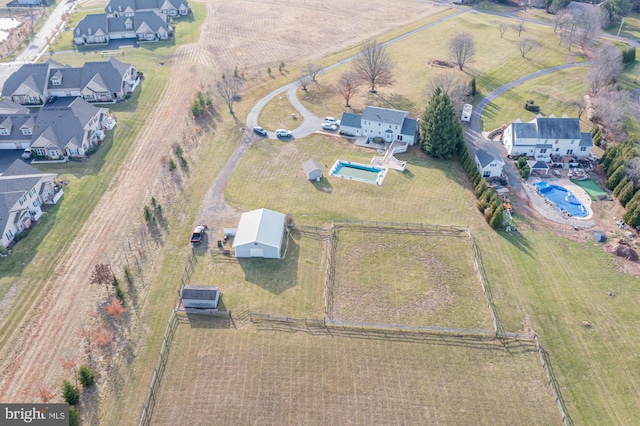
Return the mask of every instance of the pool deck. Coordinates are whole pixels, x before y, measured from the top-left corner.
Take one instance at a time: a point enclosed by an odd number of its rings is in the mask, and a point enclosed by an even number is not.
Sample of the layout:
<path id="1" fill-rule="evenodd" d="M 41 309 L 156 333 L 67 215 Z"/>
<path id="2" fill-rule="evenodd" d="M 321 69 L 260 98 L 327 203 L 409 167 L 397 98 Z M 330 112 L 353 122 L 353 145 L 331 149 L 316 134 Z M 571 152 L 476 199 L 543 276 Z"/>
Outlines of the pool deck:
<path id="1" fill-rule="evenodd" d="M 555 178 L 547 177 L 543 179 L 534 176 L 524 183 L 524 188 L 528 195 L 532 205 L 543 217 L 554 222 L 582 228 L 590 228 L 596 225 L 590 220 L 593 216 L 593 211 L 591 207 L 592 200 L 585 190 L 571 182 L 568 178 Z M 570 191 L 583 205 L 588 210 L 588 215 L 584 217 L 570 217 L 550 204 L 544 196 L 539 193 L 534 185 L 541 181 L 545 181 L 549 183 L 563 187 Z"/>

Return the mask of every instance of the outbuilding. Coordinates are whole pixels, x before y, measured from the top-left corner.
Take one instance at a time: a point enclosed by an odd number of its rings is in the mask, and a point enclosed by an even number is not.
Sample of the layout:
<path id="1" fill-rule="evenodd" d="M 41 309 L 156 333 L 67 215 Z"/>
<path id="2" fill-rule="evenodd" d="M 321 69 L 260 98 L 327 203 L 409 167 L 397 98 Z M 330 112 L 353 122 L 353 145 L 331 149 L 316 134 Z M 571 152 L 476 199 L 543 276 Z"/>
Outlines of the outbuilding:
<path id="1" fill-rule="evenodd" d="M 193 313 L 208 313 L 217 312 L 220 295 L 219 287 L 215 286 L 193 285 L 186 285 L 182 292 L 182 303 L 186 312 Z"/>
<path id="2" fill-rule="evenodd" d="M 235 256 L 239 258 L 281 258 L 281 249 L 285 232 L 285 215 L 268 209 L 264 208 L 247 212 L 242 214 L 233 243 L 233 247 L 235 251 Z"/>
<path id="3" fill-rule="evenodd" d="M 323 176 L 323 172 L 321 167 L 319 163 L 314 159 L 310 159 L 303 163 L 303 169 L 306 176 L 310 181 L 320 181 Z"/>
<path id="4" fill-rule="evenodd" d="M 495 159 L 488 151 L 481 149 L 476 152 L 475 159 L 476 165 L 482 177 L 485 178 L 499 177 L 502 173 L 504 165 L 504 161 L 501 159 Z"/>

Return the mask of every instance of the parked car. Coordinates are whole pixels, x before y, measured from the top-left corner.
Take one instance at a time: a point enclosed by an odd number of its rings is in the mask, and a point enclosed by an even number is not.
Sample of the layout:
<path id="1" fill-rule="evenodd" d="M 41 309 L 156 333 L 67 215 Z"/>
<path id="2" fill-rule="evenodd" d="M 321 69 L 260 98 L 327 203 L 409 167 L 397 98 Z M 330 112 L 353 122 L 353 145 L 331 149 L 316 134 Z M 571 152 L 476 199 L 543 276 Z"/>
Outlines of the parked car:
<path id="1" fill-rule="evenodd" d="M 338 128 L 338 126 L 329 122 L 326 122 L 321 125 L 321 126 L 323 130 L 332 131 L 336 131 Z"/>
<path id="2" fill-rule="evenodd" d="M 190 242 L 195 245 L 199 245 L 202 241 L 204 234 L 205 234 L 208 227 L 207 225 L 199 225 L 194 229 L 192 235 Z"/>
<path id="3" fill-rule="evenodd" d="M 328 116 L 324 118 L 325 122 L 337 125 L 341 124 L 340 123 L 340 121 L 334 117 Z"/>
<path id="4" fill-rule="evenodd" d="M 27 160 L 32 158 L 32 153 L 30 149 L 28 148 L 26 149 L 25 149 L 21 156 L 23 159 Z"/>
<path id="5" fill-rule="evenodd" d="M 292 136 L 292 132 L 288 130 L 282 129 L 277 129 L 275 132 L 276 136 L 279 138 L 291 138 Z"/>
<path id="6" fill-rule="evenodd" d="M 253 127 L 253 130 L 257 135 L 265 137 L 267 136 L 267 131 L 263 128 L 259 126 L 255 126 L 257 127 Z"/>

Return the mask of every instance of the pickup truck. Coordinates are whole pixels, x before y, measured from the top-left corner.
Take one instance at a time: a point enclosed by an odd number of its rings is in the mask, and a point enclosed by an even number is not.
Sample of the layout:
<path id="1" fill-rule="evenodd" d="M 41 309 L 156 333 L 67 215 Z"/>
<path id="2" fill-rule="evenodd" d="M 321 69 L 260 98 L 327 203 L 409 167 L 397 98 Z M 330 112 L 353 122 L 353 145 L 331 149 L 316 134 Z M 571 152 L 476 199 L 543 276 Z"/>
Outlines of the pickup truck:
<path id="1" fill-rule="evenodd" d="M 204 235 L 205 234 L 207 229 L 208 229 L 207 225 L 198 225 L 193 231 L 192 236 L 190 242 L 195 245 L 197 245 L 201 243 Z"/>

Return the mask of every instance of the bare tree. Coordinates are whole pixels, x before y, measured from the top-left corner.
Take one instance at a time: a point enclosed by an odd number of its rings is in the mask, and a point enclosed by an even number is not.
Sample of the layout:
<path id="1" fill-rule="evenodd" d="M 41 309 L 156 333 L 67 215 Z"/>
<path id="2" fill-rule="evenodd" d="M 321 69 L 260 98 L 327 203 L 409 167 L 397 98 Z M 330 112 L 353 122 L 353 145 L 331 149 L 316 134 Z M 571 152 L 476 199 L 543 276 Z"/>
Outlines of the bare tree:
<path id="1" fill-rule="evenodd" d="M 518 32 L 518 37 L 521 37 L 522 32 L 526 32 L 524 17 L 522 20 L 518 21 L 518 23 L 514 25 L 514 30 Z"/>
<path id="2" fill-rule="evenodd" d="M 111 329 L 108 324 L 105 323 L 98 327 L 95 332 L 96 336 L 95 341 L 97 346 L 102 347 L 106 347 L 110 345 L 114 341 L 115 337 L 114 333 Z"/>
<path id="3" fill-rule="evenodd" d="M 578 119 L 580 120 L 583 113 L 586 111 L 587 107 L 587 103 L 584 97 L 580 97 L 579 99 L 573 101 L 572 103 L 577 109 L 578 115 Z"/>
<path id="4" fill-rule="evenodd" d="M 613 85 L 623 69 L 622 56 L 620 49 L 611 43 L 607 43 L 600 46 L 594 53 L 592 63 L 589 70 L 586 75 L 586 82 L 591 93 L 596 97 L 600 91 Z"/>
<path id="5" fill-rule="evenodd" d="M 509 28 L 508 25 L 503 22 L 497 22 L 496 25 L 498 30 L 500 34 L 500 38 L 503 38 L 504 35 L 508 29 Z"/>
<path id="6" fill-rule="evenodd" d="M 391 85 L 393 82 L 392 69 L 394 64 L 384 45 L 378 44 L 376 40 L 372 40 L 364 43 L 359 55 L 353 60 L 353 69 L 361 79 L 371 85 L 370 93 L 376 93 L 376 85 L 380 86 Z"/>
<path id="7" fill-rule="evenodd" d="M 90 280 L 90 284 L 104 285 L 108 292 L 111 285 L 113 281 L 113 274 L 108 264 L 96 264 L 92 273 Z"/>
<path id="8" fill-rule="evenodd" d="M 594 109 L 593 121 L 600 124 L 603 129 L 603 137 L 608 140 L 614 140 L 619 141 L 625 138 L 624 129 L 624 123 L 626 119 L 627 111 L 628 92 L 624 91 L 609 90 L 602 93 L 597 97 L 592 99 L 592 105 Z"/>
<path id="9" fill-rule="evenodd" d="M 222 78 L 216 82 L 216 88 L 218 93 L 224 102 L 226 104 L 231 115 L 234 115 L 233 104 L 240 99 L 240 90 L 244 87 L 244 83 L 241 79 L 228 76 L 229 72 L 227 75 L 223 74 Z"/>
<path id="10" fill-rule="evenodd" d="M 460 70 L 463 70 L 464 65 L 475 55 L 475 43 L 471 34 L 467 33 L 458 33 L 449 41 L 449 52 L 451 57 L 458 66 Z"/>
<path id="11" fill-rule="evenodd" d="M 298 84 L 298 85 L 303 91 L 307 91 L 308 85 L 312 80 L 312 78 L 309 74 L 303 73 L 298 76 L 296 80 Z"/>
<path id="12" fill-rule="evenodd" d="M 317 78 L 318 74 L 322 71 L 322 69 L 319 65 L 315 64 L 309 64 L 304 68 L 303 73 L 309 74 L 308 75 L 314 83 L 317 83 Z"/>
<path id="13" fill-rule="evenodd" d="M 349 70 L 343 72 L 340 77 L 337 84 L 337 92 L 342 95 L 345 100 L 345 107 L 350 107 L 349 102 L 352 97 L 356 94 L 359 87 L 362 81 L 354 70 Z"/>
<path id="14" fill-rule="evenodd" d="M 558 30 L 562 30 L 563 27 L 566 22 L 565 16 L 566 12 L 564 9 L 554 14 L 553 21 L 554 29 L 554 33 L 557 33 Z"/>
<path id="15" fill-rule="evenodd" d="M 42 403 L 46 403 L 55 397 L 51 389 L 42 383 L 43 382 L 37 381 L 33 387 L 32 395 L 42 401 Z"/>
<path id="16" fill-rule="evenodd" d="M 519 38 L 516 43 L 517 46 L 520 53 L 523 58 L 526 58 L 526 55 L 530 53 L 537 45 L 536 41 L 528 37 L 523 37 L 525 38 Z"/>
<path id="17" fill-rule="evenodd" d="M 114 320 L 118 320 L 121 315 L 126 312 L 126 308 L 124 308 L 124 307 L 121 300 L 117 299 L 114 298 L 114 300 L 105 306 L 105 310 Z"/>
<path id="18" fill-rule="evenodd" d="M 447 72 L 436 76 L 428 82 L 425 92 L 427 100 L 431 100 L 433 96 L 439 88 L 441 93 L 448 95 L 453 106 L 457 112 L 461 112 L 464 104 L 467 103 L 470 98 L 470 91 L 468 83 L 454 74 L 453 72 Z"/>
<path id="19" fill-rule="evenodd" d="M 605 24 L 605 15 L 599 7 L 591 8 L 575 8 L 561 14 L 560 22 L 555 25 L 560 30 L 561 42 L 564 40 L 568 46 L 569 51 L 575 42 L 577 42 L 584 46 L 591 45 L 600 35 Z"/>

